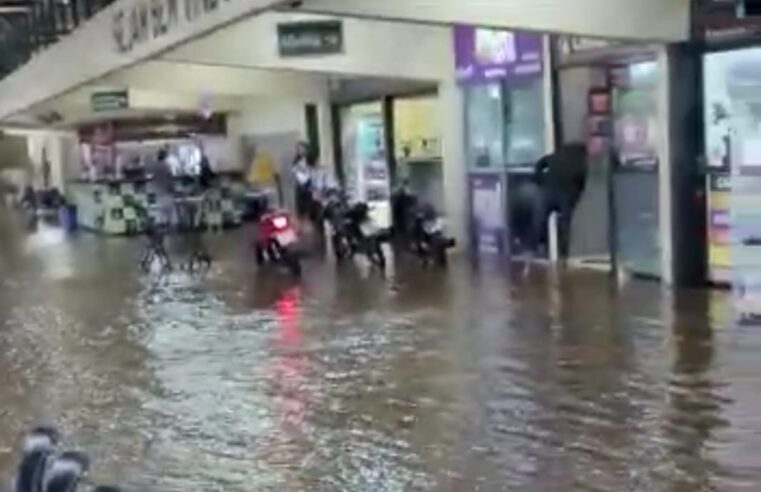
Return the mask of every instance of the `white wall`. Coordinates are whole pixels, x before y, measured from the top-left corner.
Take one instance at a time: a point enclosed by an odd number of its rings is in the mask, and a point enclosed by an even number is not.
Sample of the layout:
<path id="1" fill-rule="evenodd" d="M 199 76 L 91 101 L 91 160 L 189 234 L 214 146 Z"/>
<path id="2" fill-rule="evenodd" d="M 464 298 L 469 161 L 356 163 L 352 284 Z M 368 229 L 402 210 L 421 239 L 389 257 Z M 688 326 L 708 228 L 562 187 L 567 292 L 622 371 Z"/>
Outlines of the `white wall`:
<path id="1" fill-rule="evenodd" d="M 332 169 L 334 168 L 334 156 L 331 125 L 330 108 L 326 92 L 321 100 L 274 99 L 254 98 L 247 99 L 238 112 L 230 116 L 228 120 L 228 135 L 240 145 L 240 138 L 246 136 L 263 137 L 286 134 L 293 134 L 299 139 L 303 140 L 307 139 L 305 113 L 305 105 L 309 103 L 318 104 L 318 110 L 321 156 L 321 162 Z"/>
<path id="2" fill-rule="evenodd" d="M 329 13 L 402 20 L 448 23 L 460 23 L 537 31 L 629 39 L 678 41 L 686 39 L 689 33 L 690 0 L 429 0 L 425 1 L 399 0 L 304 0 L 301 10 L 311 10 Z"/>
<path id="3" fill-rule="evenodd" d="M 294 131 L 303 136 L 305 135 L 304 120 L 304 102 L 297 100 L 280 100 L 250 99 L 242 106 L 240 112 L 229 119 L 228 132 L 237 135 L 271 134 L 287 131 Z"/>
<path id="4" fill-rule="evenodd" d="M 222 65 L 272 70 L 287 70 L 299 73 L 303 72 L 427 80 L 445 80 L 453 74 L 451 59 L 453 45 L 451 29 L 446 26 L 422 25 L 353 19 L 344 19 L 344 53 L 324 56 L 281 58 L 278 53 L 277 36 L 277 24 L 281 22 L 328 19 L 322 16 L 269 13 L 247 19 L 179 47 L 162 55 L 161 59 L 167 61 L 198 63 L 214 66 Z"/>

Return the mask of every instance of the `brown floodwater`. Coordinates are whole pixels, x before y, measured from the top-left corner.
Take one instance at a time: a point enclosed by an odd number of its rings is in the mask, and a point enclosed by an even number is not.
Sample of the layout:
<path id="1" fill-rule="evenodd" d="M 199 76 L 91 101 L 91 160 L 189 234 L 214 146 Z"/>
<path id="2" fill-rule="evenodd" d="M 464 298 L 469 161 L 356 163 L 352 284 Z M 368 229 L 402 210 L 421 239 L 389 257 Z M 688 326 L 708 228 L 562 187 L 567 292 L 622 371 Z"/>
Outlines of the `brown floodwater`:
<path id="1" fill-rule="evenodd" d="M 135 265 L 141 242 L 84 235 L 67 238 L 53 228 L 26 233 L 0 213 L 0 476 L 8 477 L 16 461 L 19 438 L 30 425 L 52 422 L 61 429 L 67 446 L 86 451 L 94 460 L 90 482 L 119 482 L 132 491 L 527 491 L 685 491 L 761 491 L 761 328 L 735 323 L 728 292 L 668 292 L 654 283 L 633 281 L 615 289 L 600 273 L 570 273 L 555 281 L 540 273 L 526 280 L 495 267 L 475 271 L 463 262 L 455 262 L 448 272 L 423 269 L 413 262 L 401 262 L 384 276 L 370 272 L 361 262 L 339 268 L 327 261 L 311 259 L 299 284 L 275 272 L 258 272 L 246 250 L 246 231 L 223 233 L 209 242 L 218 260 L 206 275 L 140 273 Z"/>

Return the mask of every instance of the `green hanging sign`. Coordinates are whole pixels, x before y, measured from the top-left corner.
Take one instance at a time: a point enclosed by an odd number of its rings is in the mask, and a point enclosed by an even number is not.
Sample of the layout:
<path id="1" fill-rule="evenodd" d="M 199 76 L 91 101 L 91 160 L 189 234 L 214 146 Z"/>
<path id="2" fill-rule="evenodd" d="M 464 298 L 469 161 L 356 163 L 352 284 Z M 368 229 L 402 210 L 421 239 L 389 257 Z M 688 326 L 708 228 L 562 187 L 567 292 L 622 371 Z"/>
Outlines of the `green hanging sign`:
<path id="1" fill-rule="evenodd" d="M 91 95 L 91 107 L 94 112 L 115 111 L 113 110 L 125 109 L 129 107 L 129 96 L 127 90 L 114 91 L 96 92 Z"/>

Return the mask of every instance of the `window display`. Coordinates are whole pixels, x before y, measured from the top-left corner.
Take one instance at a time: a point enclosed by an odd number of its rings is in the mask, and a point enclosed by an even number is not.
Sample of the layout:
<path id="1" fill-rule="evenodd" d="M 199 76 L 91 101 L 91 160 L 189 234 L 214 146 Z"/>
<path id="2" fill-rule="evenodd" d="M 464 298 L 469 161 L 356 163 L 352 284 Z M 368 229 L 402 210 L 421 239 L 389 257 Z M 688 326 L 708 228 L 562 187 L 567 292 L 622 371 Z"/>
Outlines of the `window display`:
<path id="1" fill-rule="evenodd" d="M 534 165 L 545 153 L 545 132 L 544 93 L 543 80 L 538 78 L 532 80 L 520 81 L 507 85 L 505 91 L 506 115 L 505 126 L 505 156 L 507 165 Z"/>
<path id="2" fill-rule="evenodd" d="M 352 199 L 367 202 L 375 221 L 382 227 L 390 226 L 390 174 L 388 169 L 382 104 L 378 102 L 347 107 L 342 110 L 341 120 L 343 160 L 347 192 Z"/>
<path id="3" fill-rule="evenodd" d="M 500 82 L 490 84 L 471 86 L 466 89 L 466 115 L 467 135 L 466 142 L 469 167 L 478 169 L 499 168 L 504 164 L 504 134 L 503 129 L 504 115 L 503 92 Z"/>
<path id="4" fill-rule="evenodd" d="M 761 239 L 758 233 L 761 228 L 761 69 L 761 48 L 751 48 L 724 52 L 707 54 L 704 59 L 704 108 L 706 159 L 709 168 L 708 189 L 709 216 L 708 221 L 710 269 L 711 280 L 732 283 L 745 300 L 758 296 L 761 274 Z"/>
<path id="5" fill-rule="evenodd" d="M 466 112 L 468 161 L 471 168 L 482 169 L 534 165 L 545 153 L 544 91 L 541 79 L 510 83 L 493 83 L 468 87 L 466 91 Z"/>

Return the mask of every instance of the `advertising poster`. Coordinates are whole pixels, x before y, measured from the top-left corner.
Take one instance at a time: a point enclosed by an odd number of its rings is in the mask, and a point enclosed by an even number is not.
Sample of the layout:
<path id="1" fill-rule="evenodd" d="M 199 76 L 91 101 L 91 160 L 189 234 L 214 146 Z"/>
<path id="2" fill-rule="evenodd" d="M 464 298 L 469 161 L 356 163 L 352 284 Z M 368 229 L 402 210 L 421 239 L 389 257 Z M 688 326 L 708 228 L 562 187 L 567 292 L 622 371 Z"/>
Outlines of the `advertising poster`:
<path id="1" fill-rule="evenodd" d="M 506 254 L 506 239 L 507 233 L 505 225 L 506 221 L 505 217 L 506 209 L 504 187 L 501 173 L 473 173 L 469 174 L 471 220 L 471 232 L 474 249 L 480 253 L 497 254 Z"/>
<path id="2" fill-rule="evenodd" d="M 732 177 L 731 210 L 731 242 L 732 284 L 735 295 L 737 312 L 741 322 L 761 325 L 761 178 L 735 175 Z"/>
<path id="3" fill-rule="evenodd" d="M 648 61 L 631 64 L 614 70 L 611 75 L 615 100 L 614 119 L 615 143 L 622 166 L 640 169 L 654 169 L 658 163 L 658 139 L 662 131 L 658 123 L 656 83 L 657 66 L 655 62 Z"/>
<path id="4" fill-rule="evenodd" d="M 708 193 L 707 197 L 708 207 L 708 228 L 709 274 L 711 281 L 719 283 L 729 283 L 731 279 L 731 206 L 730 202 L 731 196 L 731 175 L 723 174 L 712 174 L 708 176 Z"/>
<path id="5" fill-rule="evenodd" d="M 761 48 L 750 48 L 707 54 L 704 59 L 704 91 L 706 156 L 709 169 L 709 235 L 710 273 L 713 280 L 731 284 L 738 319 L 741 324 L 761 325 L 761 104 Z"/>
<path id="6" fill-rule="evenodd" d="M 463 25 L 457 25 L 454 29 L 455 52 L 457 80 L 462 84 L 481 83 L 515 77 L 534 76 L 541 74 L 543 69 L 543 37 L 537 34 L 499 30 Z"/>

